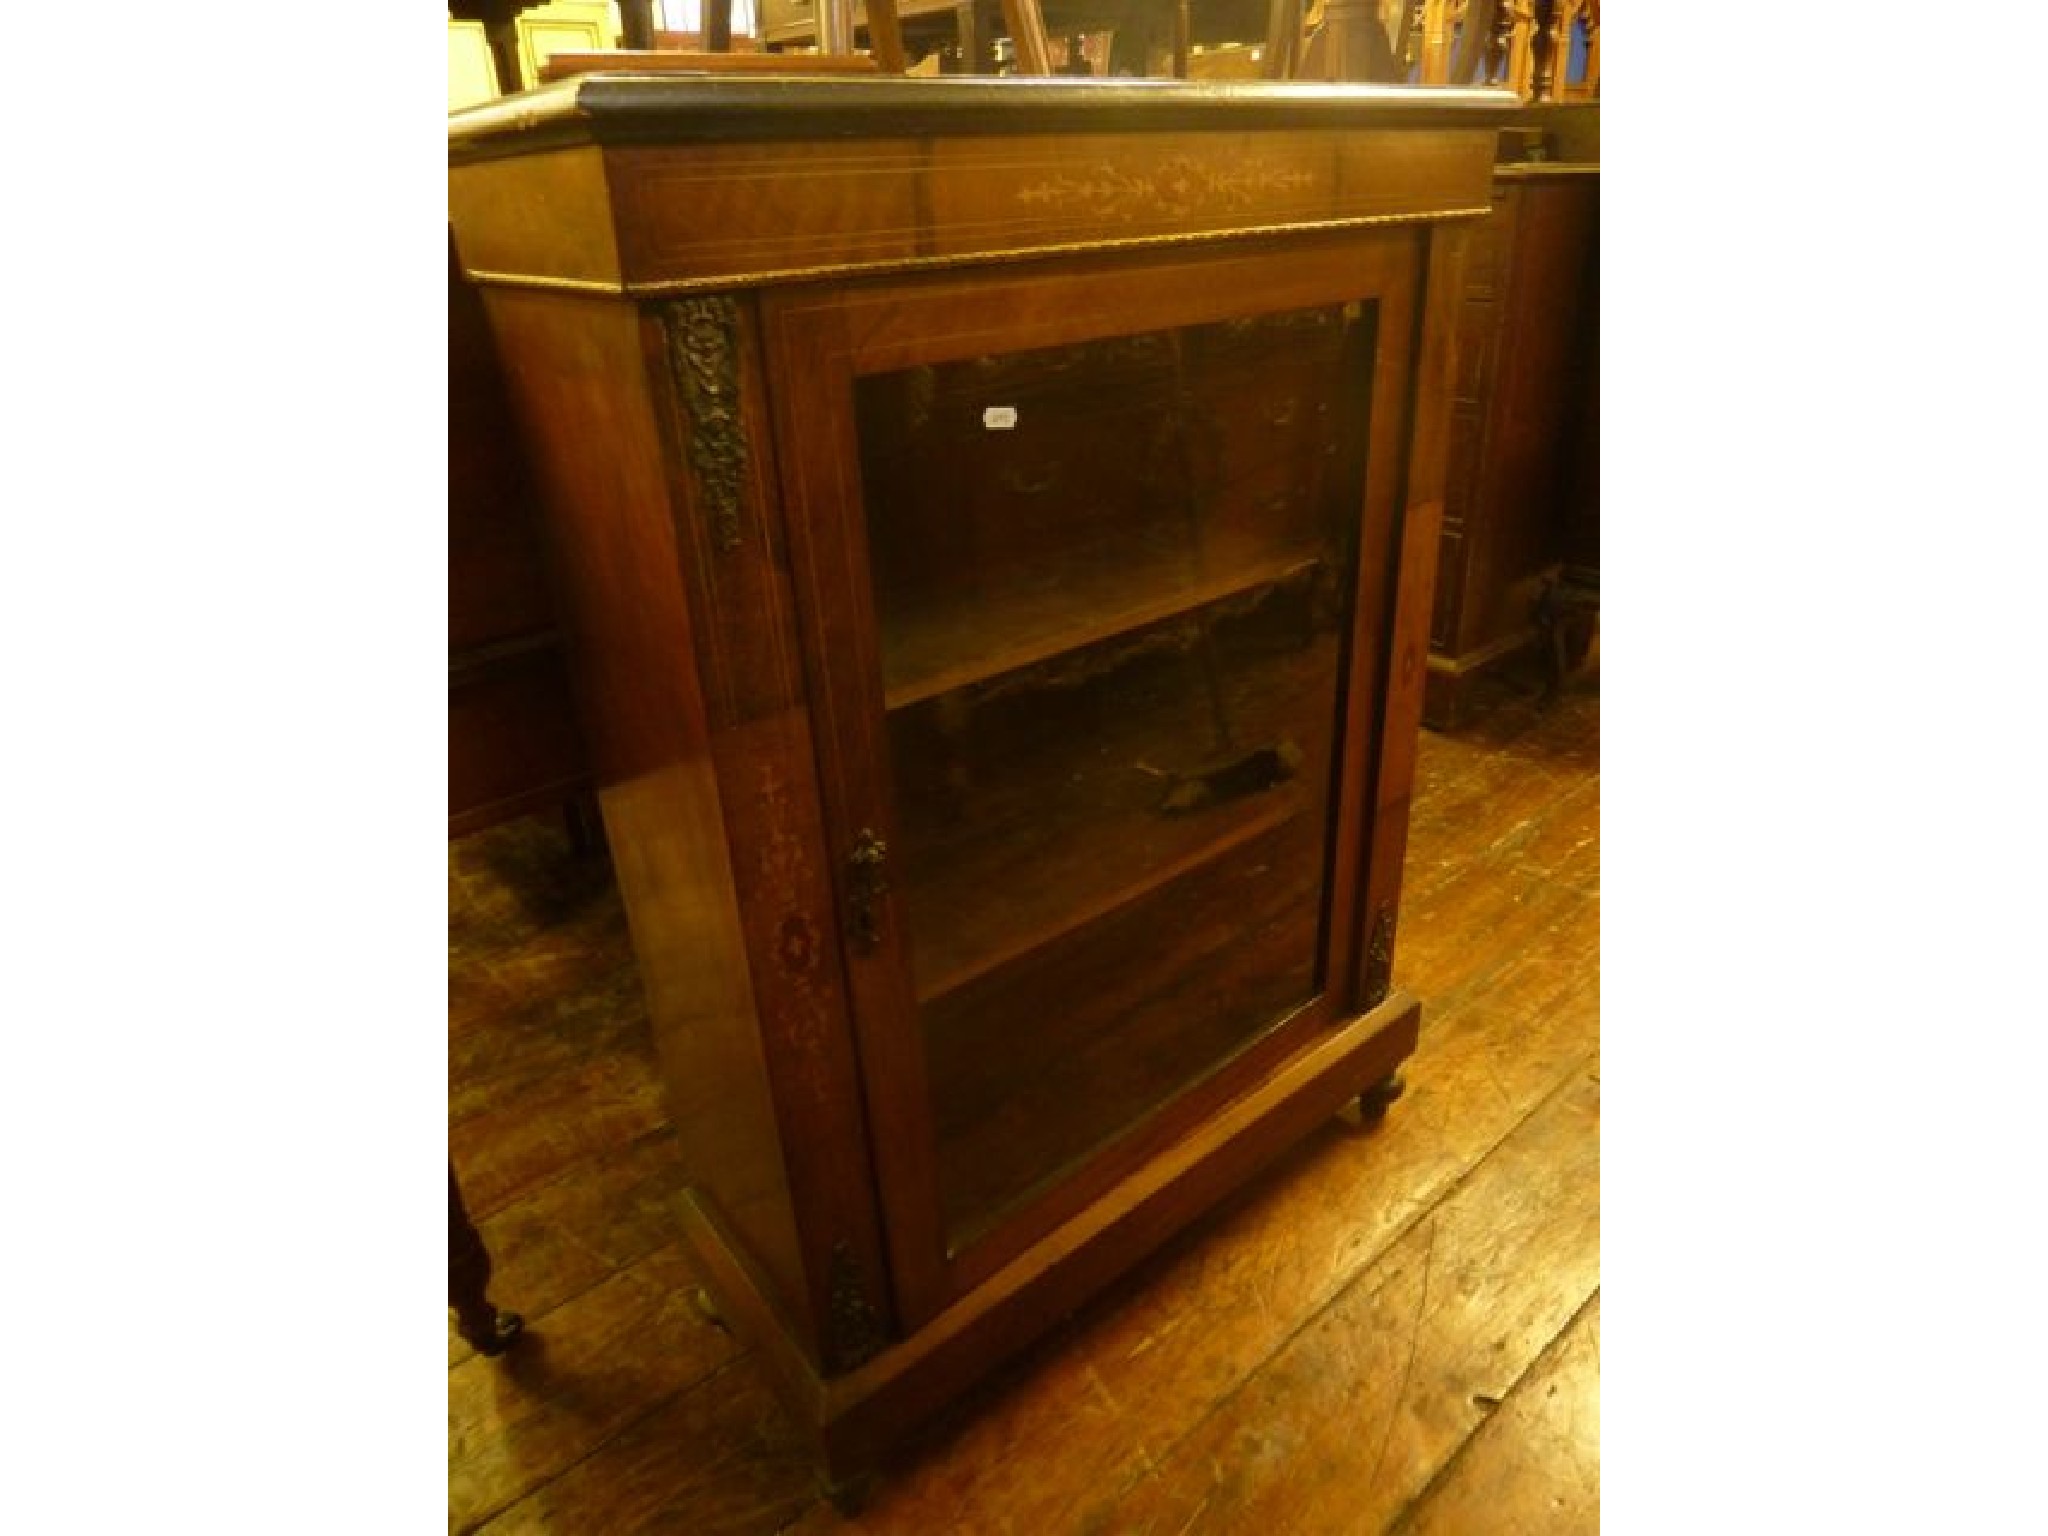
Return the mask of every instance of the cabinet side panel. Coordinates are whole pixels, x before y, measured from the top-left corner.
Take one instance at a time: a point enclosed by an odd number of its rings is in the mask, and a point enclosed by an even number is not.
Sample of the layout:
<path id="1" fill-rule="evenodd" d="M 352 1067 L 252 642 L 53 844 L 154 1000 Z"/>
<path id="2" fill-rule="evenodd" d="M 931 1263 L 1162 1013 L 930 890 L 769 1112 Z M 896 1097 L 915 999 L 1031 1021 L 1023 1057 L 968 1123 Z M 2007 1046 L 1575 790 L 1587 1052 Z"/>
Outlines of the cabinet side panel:
<path id="1" fill-rule="evenodd" d="M 705 708 L 692 653 L 691 619 L 654 412 L 645 386 L 637 308 L 615 301 L 494 288 L 486 296 L 511 395 L 539 482 L 553 569 L 568 625 L 587 737 L 673 1115 L 693 1184 L 709 1196 L 777 1292 L 792 1323 L 808 1333 L 803 1269 L 761 1042 Z"/>
<path id="2" fill-rule="evenodd" d="M 774 486 L 775 465 L 753 305 L 710 295 L 651 305 L 641 328 L 648 376 L 668 445 L 667 462 L 697 637 L 697 656 L 771 1086 L 784 1135 L 784 1156 L 810 1281 L 809 1304 L 822 1336 L 819 1363 L 827 1372 L 852 1368 L 879 1349 L 890 1329 L 890 1298 L 860 1081 L 838 944 L 831 854 L 821 816 L 812 716 L 799 649 L 786 539 Z"/>
<path id="3" fill-rule="evenodd" d="M 614 289 L 620 284 L 620 262 L 607 195 L 606 176 L 601 150 L 589 146 L 462 167 L 450 174 L 448 198 L 462 269 L 466 274 L 512 275 Z"/>
<path id="4" fill-rule="evenodd" d="M 501 819 L 563 800 L 581 785 L 585 771 L 536 524 L 523 448 L 512 420 L 480 296 L 456 268 L 451 235 L 448 301 L 448 620 L 450 676 L 448 747 L 450 836 L 465 835 Z"/>

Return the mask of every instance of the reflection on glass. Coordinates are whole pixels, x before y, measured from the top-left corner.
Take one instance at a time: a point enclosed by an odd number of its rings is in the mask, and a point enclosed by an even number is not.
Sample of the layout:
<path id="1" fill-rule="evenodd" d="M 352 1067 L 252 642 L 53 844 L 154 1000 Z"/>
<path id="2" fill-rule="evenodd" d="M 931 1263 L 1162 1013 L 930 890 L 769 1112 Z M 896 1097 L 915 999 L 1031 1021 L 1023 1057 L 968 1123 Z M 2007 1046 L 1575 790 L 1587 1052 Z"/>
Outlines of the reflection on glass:
<path id="1" fill-rule="evenodd" d="M 933 1094 L 944 1216 L 955 1249 L 1091 1151 L 1139 1122 L 1313 998 L 1318 990 L 1339 706 L 1362 475 L 1371 315 L 1326 308 L 904 370 L 859 381 L 857 406 L 900 841 L 891 858 L 910 914 L 910 945 Z"/>

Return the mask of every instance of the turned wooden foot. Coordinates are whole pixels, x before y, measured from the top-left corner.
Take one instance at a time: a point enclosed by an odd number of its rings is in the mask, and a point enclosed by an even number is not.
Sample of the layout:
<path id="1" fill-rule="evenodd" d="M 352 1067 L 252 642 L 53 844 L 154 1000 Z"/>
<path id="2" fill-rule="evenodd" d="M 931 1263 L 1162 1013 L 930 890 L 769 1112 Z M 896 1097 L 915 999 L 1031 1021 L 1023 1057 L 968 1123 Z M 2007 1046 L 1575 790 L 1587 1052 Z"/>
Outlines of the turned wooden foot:
<path id="1" fill-rule="evenodd" d="M 878 1476 L 873 1470 L 829 1479 L 826 1484 L 826 1496 L 840 1516 L 847 1519 L 857 1518 L 869 1503 L 878 1481 Z"/>
<path id="2" fill-rule="evenodd" d="M 523 1332 L 523 1319 L 517 1314 L 499 1310 L 487 1298 L 492 1266 L 489 1254 L 466 1212 L 451 1165 L 449 1178 L 450 1200 L 450 1248 L 449 1271 L 450 1302 L 459 1335 L 482 1355 L 495 1356 L 504 1352 Z"/>
<path id="3" fill-rule="evenodd" d="M 1382 1119 L 1389 1106 L 1405 1092 L 1406 1084 L 1402 1073 L 1397 1069 L 1359 1094 L 1358 1104 L 1362 1119 L 1369 1124 Z"/>
<path id="4" fill-rule="evenodd" d="M 565 827 L 572 857 L 584 861 L 607 856 L 608 848 L 600 809 L 595 795 L 587 790 L 580 790 L 567 797 L 562 806 Z"/>

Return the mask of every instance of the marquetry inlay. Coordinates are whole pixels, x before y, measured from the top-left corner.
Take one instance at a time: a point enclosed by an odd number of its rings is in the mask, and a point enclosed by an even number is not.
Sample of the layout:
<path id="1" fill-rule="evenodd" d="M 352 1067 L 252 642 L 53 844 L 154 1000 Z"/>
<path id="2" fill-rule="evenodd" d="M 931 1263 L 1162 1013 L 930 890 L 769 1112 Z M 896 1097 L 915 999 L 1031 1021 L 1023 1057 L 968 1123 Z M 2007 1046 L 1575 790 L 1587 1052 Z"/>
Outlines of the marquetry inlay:
<path id="1" fill-rule="evenodd" d="M 1250 208 L 1277 194 L 1307 191 L 1317 180 L 1303 169 L 1242 161 L 1214 163 L 1178 154 L 1151 168 L 1133 168 L 1105 162 L 1074 172 L 1062 172 L 1018 187 L 1015 202 L 1026 207 L 1046 207 L 1115 224 L 1165 217 L 1184 218 L 1199 212 Z"/>

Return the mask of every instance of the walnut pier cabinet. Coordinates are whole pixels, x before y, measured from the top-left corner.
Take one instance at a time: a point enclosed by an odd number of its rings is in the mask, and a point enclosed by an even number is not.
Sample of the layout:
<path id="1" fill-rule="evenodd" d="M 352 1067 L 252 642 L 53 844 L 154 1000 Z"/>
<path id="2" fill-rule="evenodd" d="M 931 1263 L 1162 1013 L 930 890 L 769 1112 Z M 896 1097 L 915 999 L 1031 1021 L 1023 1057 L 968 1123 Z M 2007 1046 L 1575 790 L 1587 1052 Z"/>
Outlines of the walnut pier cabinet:
<path id="1" fill-rule="evenodd" d="M 691 1182 L 682 1221 L 723 1308 L 759 1345 L 842 1479 L 1354 1098 L 1377 1110 L 1416 1039 L 1421 1005 L 1389 982 L 1441 516 L 1460 261 L 1472 221 L 1486 215 L 1500 92 L 1162 81 L 794 79 L 597 74 L 451 116 L 451 215 L 462 272 L 481 294 L 540 495 L 588 747 Z"/>

